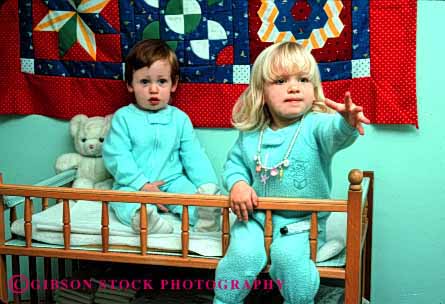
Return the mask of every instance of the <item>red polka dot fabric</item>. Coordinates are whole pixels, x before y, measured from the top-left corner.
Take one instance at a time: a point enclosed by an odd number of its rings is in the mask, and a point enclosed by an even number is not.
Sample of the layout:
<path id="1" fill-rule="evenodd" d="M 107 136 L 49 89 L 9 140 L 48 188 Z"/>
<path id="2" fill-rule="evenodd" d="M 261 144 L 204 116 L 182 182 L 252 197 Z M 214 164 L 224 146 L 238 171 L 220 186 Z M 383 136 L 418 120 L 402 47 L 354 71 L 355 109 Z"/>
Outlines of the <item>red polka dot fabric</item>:
<path id="1" fill-rule="evenodd" d="M 381 0 L 369 2 L 370 50 L 370 75 L 352 79 L 323 82 L 326 97 L 342 102 L 345 92 L 350 90 L 354 102 L 363 106 L 366 114 L 374 124 L 410 124 L 418 126 L 416 93 L 416 14 L 417 4 L 415 0 Z M 80 112 L 89 116 L 110 114 L 120 107 L 130 102 L 131 98 L 123 81 L 87 78 L 49 76 L 30 74 L 31 62 L 24 62 L 23 67 L 27 73 L 22 72 L 20 53 L 18 1 L 6 0 L 0 8 L 0 55 L 3 63 L 0 75 L 0 114 L 17 114 L 21 115 L 38 114 L 64 119 L 69 119 Z M 188 113 L 196 127 L 231 128 L 231 114 L 233 105 L 247 84 L 240 79 L 240 83 L 227 84 L 205 83 L 182 83 L 174 96 L 174 104 Z M 351 34 L 345 30 L 339 37 L 327 40 L 325 49 L 312 51 L 319 62 L 335 54 L 335 60 L 345 60 L 351 56 L 351 50 L 344 46 L 351 43 Z M 116 36 L 97 35 L 97 57 L 99 61 L 120 62 L 120 43 Z M 58 58 L 59 54 L 48 46 L 57 42 L 57 34 L 53 32 L 33 32 L 34 35 L 41 35 L 35 41 L 34 58 Z M 261 43 L 255 34 L 261 25 L 258 18 L 253 18 L 249 24 L 251 53 L 250 57 L 251 63 L 262 49 L 271 43 Z M 119 28 L 118 19 L 112 18 L 119 10 L 118 1 L 111 1 L 109 6 L 102 12 L 115 28 Z M 344 8 L 339 17 L 347 24 L 351 19 L 350 12 L 354 10 L 353 1 L 342 1 Z M 297 20 L 306 18 L 310 13 L 309 6 L 301 4 L 292 11 L 292 16 Z M 218 65 L 229 64 L 233 61 L 233 49 L 229 45 L 217 60 Z M 66 54 L 67 58 L 78 59 L 88 57 L 82 48 L 74 46 Z M 262 3 L 258 1 L 248 1 L 250 14 L 257 12 Z M 240 67 L 234 67 L 239 79 L 243 78 L 240 73 Z M 41 18 L 48 12 L 37 12 L 38 16 L 34 20 Z"/>
<path id="2" fill-rule="evenodd" d="M 375 114 L 374 121 L 381 124 L 395 124 L 406 123 L 418 125 L 417 114 L 415 69 L 416 71 L 416 10 L 417 4 L 415 0 L 398 1 L 396 6 L 394 1 L 386 0 L 371 1 L 370 17 L 371 45 L 371 76 L 374 85 L 372 87 L 375 99 Z"/>
<path id="3" fill-rule="evenodd" d="M 233 51 L 234 53 L 233 46 L 232 45 L 225 47 L 219 54 L 216 60 L 216 64 L 219 65 L 229 64 L 233 64 L 234 60 L 233 56 L 234 58 Z"/>
<path id="4" fill-rule="evenodd" d="M 231 113 L 235 102 L 248 85 L 236 84 L 188 84 L 184 83 L 179 86 L 177 91 L 175 94 L 173 104 L 188 113 L 192 121 L 196 127 L 209 127 L 228 128 L 232 127 L 231 122 Z"/>

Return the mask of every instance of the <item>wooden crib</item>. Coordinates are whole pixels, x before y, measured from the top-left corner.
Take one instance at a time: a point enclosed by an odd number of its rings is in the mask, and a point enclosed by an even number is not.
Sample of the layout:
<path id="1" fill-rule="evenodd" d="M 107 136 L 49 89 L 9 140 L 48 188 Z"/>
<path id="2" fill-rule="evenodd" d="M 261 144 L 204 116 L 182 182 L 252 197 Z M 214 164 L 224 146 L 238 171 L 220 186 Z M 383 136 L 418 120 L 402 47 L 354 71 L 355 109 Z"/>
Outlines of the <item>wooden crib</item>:
<path id="1" fill-rule="evenodd" d="M 216 268 L 219 258 L 206 258 L 191 256 L 189 252 L 189 220 L 188 205 L 219 207 L 223 209 L 223 219 L 221 235 L 222 241 L 222 253 L 226 252 L 230 240 L 229 205 L 228 196 L 187 195 L 164 193 L 128 192 L 107 190 L 77 189 L 62 187 L 36 186 L 4 184 L 0 174 L 0 299 L 6 303 L 8 299 L 8 291 L 6 267 L 6 255 L 12 255 L 12 274 L 19 274 L 19 256 L 29 256 L 30 279 L 36 276 L 36 257 L 45 257 L 45 278 L 51 279 L 50 258 L 99 261 L 212 269 Z M 347 200 L 271 198 L 260 198 L 258 209 L 266 212 L 265 235 L 264 241 L 268 257 L 272 238 L 272 210 L 312 211 L 311 221 L 310 240 L 311 258 L 315 261 L 317 252 L 317 212 L 347 212 L 346 267 L 318 267 L 321 278 L 331 278 L 345 280 L 345 304 L 361 303 L 362 297 L 369 299 L 370 291 L 373 190 L 373 171 L 350 170 L 348 178 L 350 183 Z M 147 221 L 146 212 L 141 212 L 140 245 L 137 253 L 110 251 L 109 239 L 108 214 L 109 203 L 114 201 L 137 203 L 141 203 L 141 210 L 145 211 L 147 203 L 176 204 L 183 204 L 182 232 L 181 236 L 182 246 L 181 255 L 177 256 L 153 254 L 147 253 Z M 102 206 L 102 242 L 101 251 L 73 250 L 70 245 L 70 219 L 69 200 L 85 200 L 98 201 Z M 32 247 L 32 219 L 33 203 L 40 198 L 43 209 L 47 208 L 49 199 L 58 199 L 63 205 L 63 225 L 64 249 Z M 7 207 L 6 200 L 12 196 L 21 197 L 24 203 L 25 247 L 10 246 L 6 244 L 5 235 L 6 227 L 16 219 L 16 206 Z M 37 292 L 30 289 L 32 301 L 37 302 Z M 20 302 L 20 296 L 15 293 L 14 297 L 15 303 Z M 9 220 L 4 219 L 9 209 Z"/>

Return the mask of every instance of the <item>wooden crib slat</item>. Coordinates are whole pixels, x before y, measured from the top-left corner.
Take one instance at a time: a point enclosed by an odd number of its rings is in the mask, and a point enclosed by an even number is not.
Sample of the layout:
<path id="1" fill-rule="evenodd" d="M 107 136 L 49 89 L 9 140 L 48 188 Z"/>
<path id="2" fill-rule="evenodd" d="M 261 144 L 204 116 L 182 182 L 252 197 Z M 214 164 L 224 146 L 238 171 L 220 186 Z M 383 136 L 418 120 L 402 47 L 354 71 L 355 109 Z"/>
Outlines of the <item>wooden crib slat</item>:
<path id="1" fill-rule="evenodd" d="M 51 258 L 45 257 L 44 260 L 44 277 L 47 282 L 51 282 L 52 278 L 52 271 Z M 45 303 L 47 304 L 52 303 L 52 293 L 50 288 L 47 288 L 45 291 Z"/>
<path id="2" fill-rule="evenodd" d="M 309 235 L 310 241 L 310 246 L 311 258 L 315 263 L 316 261 L 317 250 L 318 244 L 317 246 L 318 238 L 318 212 L 312 212 L 311 216 L 311 220 L 310 237 Z"/>
<path id="3" fill-rule="evenodd" d="M 0 282 L 7 282 L 7 268 L 6 255 L 0 255 Z M 6 284 L 0 284 L 0 302 L 2 301 L 7 302 L 8 296 L 8 291 L 6 286 L 4 285 Z M 1 205 L 1 201 L 0 203 Z"/>
<path id="4" fill-rule="evenodd" d="M 188 206 L 183 206 L 182 223 L 182 228 L 181 226 L 182 234 L 181 232 L 182 250 L 182 257 L 185 258 L 188 256 L 189 246 L 189 211 Z"/>
<path id="5" fill-rule="evenodd" d="M 109 219 L 108 206 L 108 202 L 104 201 L 102 201 L 102 206 L 101 211 L 102 209 L 101 226 L 102 247 L 102 248 L 103 253 L 108 252 L 109 248 Z"/>
<path id="6" fill-rule="evenodd" d="M 70 249 L 70 236 L 71 232 L 70 217 L 70 213 L 69 202 L 67 199 L 63 199 L 63 228 L 64 244 L 64 248 L 66 249 Z"/>
<path id="7" fill-rule="evenodd" d="M 64 279 L 66 275 L 66 267 L 65 263 L 66 259 L 65 258 L 61 258 L 56 260 L 58 265 L 58 276 L 59 280 Z"/>
<path id="8" fill-rule="evenodd" d="M 48 199 L 49 198 L 45 197 L 43 198 L 42 199 L 42 210 L 46 210 L 49 206 Z"/>
<path id="9" fill-rule="evenodd" d="M 73 272 L 73 273 L 78 272 L 80 268 L 80 264 L 78 259 L 72 259 L 71 262 L 71 268 Z"/>
<path id="10" fill-rule="evenodd" d="M 11 257 L 12 267 L 12 274 L 15 276 L 17 276 L 21 274 L 20 271 L 20 257 L 16 255 L 12 255 Z M 19 293 L 14 293 L 13 295 L 14 299 L 14 303 L 21 303 L 21 298 Z"/>
<path id="11" fill-rule="evenodd" d="M 32 256 L 28 258 L 29 280 L 32 281 L 38 280 L 37 279 L 37 266 L 36 259 L 38 258 Z M 38 290 L 35 288 L 30 288 L 30 296 L 31 304 L 35 304 L 39 302 L 38 295 Z"/>
<path id="12" fill-rule="evenodd" d="M 0 195 L 0 246 L 3 246 L 5 242 L 5 234 L 4 227 L 5 227 L 3 219 L 4 219 L 4 204 L 3 195 Z M 0 282 L 6 282 L 7 280 L 7 272 L 6 255 L 1 255 L 0 258 Z M 8 298 L 8 292 L 7 288 L 5 284 L 1 284 L 0 289 L 0 301 L 2 301 L 7 302 Z M 0 173 L 0 183 L 2 183 L 2 176 Z"/>
<path id="13" fill-rule="evenodd" d="M 265 224 L 264 233 L 264 240 L 266 252 L 266 254 L 268 258 L 268 265 L 270 262 L 270 248 L 272 241 L 272 233 L 273 229 L 272 224 L 272 211 L 270 210 L 266 210 Z"/>
<path id="14" fill-rule="evenodd" d="M 230 238 L 230 225 L 229 212 L 229 208 L 223 208 L 222 236 L 222 253 L 224 256 L 226 252 L 229 244 Z"/>
<path id="15" fill-rule="evenodd" d="M 146 255 L 147 253 L 147 237 L 148 233 L 147 231 L 148 223 L 146 205 L 141 203 L 140 214 L 140 239 L 141 255 Z"/>
<path id="16" fill-rule="evenodd" d="M 32 243 L 32 201 L 30 197 L 26 195 L 25 200 L 24 221 L 25 238 L 26 246 L 27 247 L 31 247 Z"/>

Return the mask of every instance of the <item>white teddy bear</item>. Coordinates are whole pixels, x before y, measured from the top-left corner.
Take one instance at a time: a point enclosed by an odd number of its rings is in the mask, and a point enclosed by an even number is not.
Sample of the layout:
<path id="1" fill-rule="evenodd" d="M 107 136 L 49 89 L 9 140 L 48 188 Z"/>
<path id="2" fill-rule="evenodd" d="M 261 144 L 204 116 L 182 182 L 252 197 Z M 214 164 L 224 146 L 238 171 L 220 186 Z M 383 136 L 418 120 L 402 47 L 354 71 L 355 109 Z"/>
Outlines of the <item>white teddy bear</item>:
<path id="1" fill-rule="evenodd" d="M 105 167 L 102 158 L 102 146 L 106 135 L 110 127 L 111 115 L 104 117 L 97 116 L 88 118 L 86 115 L 80 114 L 73 117 L 70 122 L 70 132 L 74 140 L 75 148 L 78 153 L 67 153 L 62 155 L 57 158 L 55 168 L 57 173 L 70 169 L 77 168 L 77 173 L 76 178 L 73 183 L 72 187 L 79 188 L 112 189 L 113 180 Z"/>

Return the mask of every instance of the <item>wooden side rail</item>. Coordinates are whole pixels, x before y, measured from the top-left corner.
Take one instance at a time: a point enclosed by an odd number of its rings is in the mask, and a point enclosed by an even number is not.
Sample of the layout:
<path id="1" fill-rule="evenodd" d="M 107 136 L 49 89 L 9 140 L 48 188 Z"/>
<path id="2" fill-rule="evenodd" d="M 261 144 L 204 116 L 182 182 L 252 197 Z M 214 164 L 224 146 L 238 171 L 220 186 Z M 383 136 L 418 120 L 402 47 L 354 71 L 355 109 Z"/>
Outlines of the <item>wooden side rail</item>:
<path id="1" fill-rule="evenodd" d="M 216 207 L 222 208 L 223 212 L 221 237 L 222 243 L 222 254 L 226 253 L 230 238 L 229 201 L 227 196 L 217 195 L 198 195 L 176 194 L 161 192 L 131 192 L 110 190 L 80 189 L 57 187 L 3 184 L 0 175 L 0 249 L 2 253 L 0 261 L 0 279 L 4 281 L 6 274 L 5 254 L 17 254 L 20 250 L 5 245 L 4 216 L 5 207 L 4 202 L 4 195 L 24 197 L 25 207 L 24 217 L 26 250 L 26 255 L 37 256 L 97 260 L 105 260 L 119 262 L 129 261 L 143 264 L 181 266 L 201 268 L 215 268 L 219 259 L 189 257 L 189 250 L 190 235 L 189 230 L 189 206 Z M 273 210 L 304 211 L 311 212 L 311 226 L 309 235 L 311 259 L 316 260 L 318 241 L 318 212 L 347 212 L 347 247 L 346 270 L 326 268 L 319 272 L 329 277 L 346 279 L 346 289 L 360 291 L 346 293 L 345 298 L 346 303 L 358 303 L 361 286 L 360 281 L 362 265 L 362 258 L 361 247 L 363 243 L 362 231 L 366 231 L 362 217 L 372 215 L 372 196 L 373 176 L 367 176 L 363 183 L 363 171 L 353 170 L 348 174 L 350 183 L 347 200 L 315 199 L 282 198 L 264 197 L 258 200 L 258 210 L 264 210 L 266 215 L 264 241 L 268 259 L 270 259 L 270 248 L 272 241 L 272 214 Z M 181 256 L 163 256 L 148 253 L 148 220 L 146 212 L 147 208 L 146 204 L 178 204 L 179 201 L 183 207 L 181 230 Z M 101 204 L 102 214 L 101 225 L 102 247 L 100 252 L 87 252 L 71 249 L 70 239 L 71 235 L 71 228 L 69 200 L 85 200 Z M 140 220 L 140 253 L 118 253 L 110 251 L 109 238 L 109 202 L 118 202 L 137 203 L 141 205 Z M 64 249 L 32 248 L 32 198 L 41 198 L 45 209 L 48 205 L 48 199 L 54 199 L 63 201 L 63 227 Z M 0 287 L 0 296 L 4 299 L 8 293 Z M 370 248 L 369 240 L 365 240 Z"/>
<path id="2" fill-rule="evenodd" d="M 230 207 L 227 196 L 219 195 L 188 194 L 178 194 L 162 192 L 132 192 L 112 190 L 83 189 L 79 188 L 55 187 L 43 187 L 26 185 L 0 184 L 0 195 L 13 195 L 17 196 L 75 200 L 102 201 L 113 202 L 141 203 L 150 204 L 178 204 L 179 200 L 183 206 L 196 206 L 228 208 Z M 318 199 L 299 198 L 264 197 L 258 199 L 259 203 L 258 210 L 268 210 L 315 211 L 319 212 L 328 211 L 347 212 L 347 205 L 346 200 Z"/>
<path id="3" fill-rule="evenodd" d="M 62 220 L 63 226 L 64 245 L 65 249 L 70 249 L 70 237 L 71 233 L 69 199 L 82 199 L 102 204 L 101 232 L 102 236 L 102 253 L 109 253 L 109 232 L 108 203 L 115 201 L 133 203 L 141 204 L 140 221 L 140 254 L 145 255 L 147 251 L 148 221 L 146 214 L 146 204 L 158 203 L 163 204 L 177 204 L 179 200 L 183 206 L 182 227 L 181 237 L 182 243 L 182 256 L 187 258 L 189 246 L 189 219 L 188 206 L 218 207 L 223 208 L 222 243 L 222 253 L 226 252 L 230 237 L 229 214 L 229 204 L 227 196 L 204 195 L 192 195 L 165 193 L 131 192 L 109 190 L 81 189 L 0 184 L 0 193 L 4 195 L 12 194 L 16 196 L 25 195 L 25 238 L 27 247 L 31 247 L 32 235 L 32 202 L 30 197 L 42 198 L 46 202 L 49 198 L 63 200 L 63 216 Z M 272 210 L 313 211 L 311 221 L 314 227 L 318 225 L 317 216 L 318 212 L 329 211 L 336 211 L 345 212 L 347 208 L 347 200 L 326 200 L 282 198 L 259 198 L 258 210 L 266 211 L 265 242 L 267 254 L 269 252 L 272 241 Z M 316 256 L 318 229 L 313 227 L 310 232 L 311 256 L 315 261 Z"/>
<path id="4" fill-rule="evenodd" d="M 228 196 L 185 195 L 162 193 L 137 192 L 137 196 L 125 192 L 84 189 L 56 188 L 59 192 L 51 187 L 17 186 L 2 184 L 0 188 L 1 193 L 12 193 L 16 195 L 31 192 L 25 199 L 25 238 L 27 248 L 31 247 L 32 237 L 32 202 L 30 197 L 43 197 L 43 201 L 49 198 L 62 199 L 63 203 L 63 226 L 64 248 L 70 250 L 70 239 L 71 233 L 69 199 L 78 196 L 88 200 L 98 200 L 91 203 L 102 203 L 101 231 L 102 237 L 102 252 L 106 254 L 109 250 L 109 231 L 108 202 L 113 201 L 118 201 L 122 199 L 141 200 L 140 224 L 140 254 L 145 255 L 147 251 L 148 221 L 146 214 L 146 204 L 150 203 L 176 204 L 179 200 L 183 204 L 182 231 L 181 235 L 182 243 L 182 256 L 187 258 L 189 246 L 189 222 L 188 205 L 203 206 L 214 206 L 223 208 L 222 247 L 222 253 L 226 252 L 230 237 Z M 318 227 L 317 214 L 322 211 L 346 211 L 348 202 L 341 200 L 282 199 L 278 198 L 260 198 L 258 209 L 266 211 L 265 244 L 267 253 L 269 253 L 272 240 L 272 210 L 300 210 L 305 209 L 313 211 L 311 219 L 312 227 Z M 311 258 L 315 260 L 316 256 L 318 229 L 312 228 L 310 234 Z"/>
<path id="5" fill-rule="evenodd" d="M 75 179 L 77 170 L 76 172 L 75 168 L 70 170 L 64 171 L 49 178 L 43 180 L 35 184 L 35 186 L 44 186 L 59 187 L 68 185 Z M 11 208 L 24 202 L 23 196 L 7 196 L 4 200 L 5 205 L 10 208 Z"/>
<path id="6" fill-rule="evenodd" d="M 32 237 L 32 202 L 30 197 L 41 197 L 46 203 L 49 198 L 63 200 L 63 233 L 65 250 L 70 248 L 71 225 L 70 218 L 69 199 L 83 199 L 102 204 L 102 225 L 101 229 L 102 239 L 102 252 L 106 254 L 109 250 L 109 229 L 108 206 L 109 202 L 117 201 L 130 203 L 139 201 L 142 210 L 146 210 L 146 204 L 158 203 L 163 204 L 177 204 L 180 200 L 183 206 L 182 227 L 181 239 L 182 243 L 182 257 L 188 256 L 189 240 L 188 206 L 192 205 L 197 206 L 218 207 L 223 208 L 222 253 L 226 252 L 230 238 L 229 215 L 229 205 L 227 196 L 204 195 L 192 195 L 165 193 L 131 192 L 106 190 L 81 189 L 29 186 L 0 184 L 0 192 L 4 194 L 21 195 L 25 194 L 25 238 L 27 248 L 31 247 Z M 341 200 L 293 199 L 287 198 L 260 198 L 258 209 L 266 211 L 265 244 L 268 254 L 272 240 L 272 210 L 299 210 L 314 211 L 312 221 L 317 224 L 316 213 L 324 211 L 347 211 L 347 201 Z M 141 254 L 145 255 L 147 250 L 148 220 L 145 212 L 140 212 L 141 218 L 140 240 Z M 314 260 L 316 256 L 318 229 L 312 229 L 311 234 L 311 256 Z"/>

